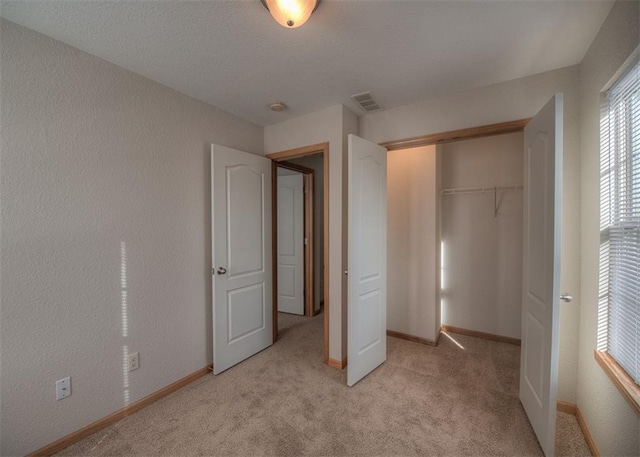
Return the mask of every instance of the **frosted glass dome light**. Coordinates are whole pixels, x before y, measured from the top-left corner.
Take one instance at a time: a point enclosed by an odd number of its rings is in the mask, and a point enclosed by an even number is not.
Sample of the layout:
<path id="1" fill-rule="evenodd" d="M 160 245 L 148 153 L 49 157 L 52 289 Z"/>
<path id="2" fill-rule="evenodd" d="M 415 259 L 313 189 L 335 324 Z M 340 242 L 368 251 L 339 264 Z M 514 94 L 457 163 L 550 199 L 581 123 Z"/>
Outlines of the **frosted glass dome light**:
<path id="1" fill-rule="evenodd" d="M 309 18 L 320 2 L 320 0 L 260 0 L 271 14 L 275 21 L 286 28 L 296 28 L 302 26 Z"/>

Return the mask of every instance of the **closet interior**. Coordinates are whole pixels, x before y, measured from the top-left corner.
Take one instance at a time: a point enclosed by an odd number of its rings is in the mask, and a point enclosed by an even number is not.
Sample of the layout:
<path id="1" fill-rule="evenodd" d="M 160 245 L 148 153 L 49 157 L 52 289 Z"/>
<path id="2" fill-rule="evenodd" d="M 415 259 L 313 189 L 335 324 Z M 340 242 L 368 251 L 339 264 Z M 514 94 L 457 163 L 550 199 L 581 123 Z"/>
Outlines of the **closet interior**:
<path id="1" fill-rule="evenodd" d="M 388 310 L 387 327 L 390 335 L 410 337 L 429 343 L 436 343 L 441 326 L 454 331 L 487 334 L 516 342 L 520 339 L 521 325 L 523 205 L 523 132 L 450 142 L 446 144 L 391 151 L 388 155 Z"/>

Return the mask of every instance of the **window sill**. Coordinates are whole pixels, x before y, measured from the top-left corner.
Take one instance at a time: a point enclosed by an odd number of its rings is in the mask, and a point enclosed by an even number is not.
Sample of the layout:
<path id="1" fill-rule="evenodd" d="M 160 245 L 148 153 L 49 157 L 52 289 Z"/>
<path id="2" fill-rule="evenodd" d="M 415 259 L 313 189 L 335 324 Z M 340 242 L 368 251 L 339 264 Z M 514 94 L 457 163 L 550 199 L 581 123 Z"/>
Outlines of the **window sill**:
<path id="1" fill-rule="evenodd" d="M 607 352 L 599 351 L 595 350 L 594 353 L 595 359 L 605 372 L 630 405 L 636 414 L 636 415 L 640 416 L 640 387 L 633 380 Z"/>

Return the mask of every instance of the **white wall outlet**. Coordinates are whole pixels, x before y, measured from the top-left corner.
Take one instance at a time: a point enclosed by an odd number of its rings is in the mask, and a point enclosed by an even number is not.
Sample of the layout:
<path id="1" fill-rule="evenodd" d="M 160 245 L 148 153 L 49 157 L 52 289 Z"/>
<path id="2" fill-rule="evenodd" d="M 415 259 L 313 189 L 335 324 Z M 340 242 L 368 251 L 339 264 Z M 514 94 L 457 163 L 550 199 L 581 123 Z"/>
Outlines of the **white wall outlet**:
<path id="1" fill-rule="evenodd" d="M 56 400 L 60 400 L 65 398 L 71 395 L 71 386 L 70 377 L 67 377 L 56 381 Z"/>
<path id="2" fill-rule="evenodd" d="M 132 371 L 138 369 L 139 367 L 139 354 L 140 353 L 136 352 L 128 355 L 128 371 Z"/>

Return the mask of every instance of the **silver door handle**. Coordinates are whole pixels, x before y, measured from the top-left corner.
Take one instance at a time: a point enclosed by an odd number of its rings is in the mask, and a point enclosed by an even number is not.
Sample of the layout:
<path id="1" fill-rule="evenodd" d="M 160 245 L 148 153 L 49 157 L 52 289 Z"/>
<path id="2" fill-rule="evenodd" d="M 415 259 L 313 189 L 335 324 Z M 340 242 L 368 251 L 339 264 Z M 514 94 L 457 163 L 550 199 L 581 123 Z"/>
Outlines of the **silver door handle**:
<path id="1" fill-rule="evenodd" d="M 344 274 L 347 275 L 348 275 L 348 270 L 344 270 Z"/>
<path id="2" fill-rule="evenodd" d="M 227 270 L 223 267 L 218 267 L 216 271 L 217 274 L 219 275 L 223 275 L 227 273 Z"/>
<path id="3" fill-rule="evenodd" d="M 573 296 L 567 293 L 565 293 L 560 296 L 560 298 L 561 300 L 567 303 L 571 302 L 573 300 Z"/>

